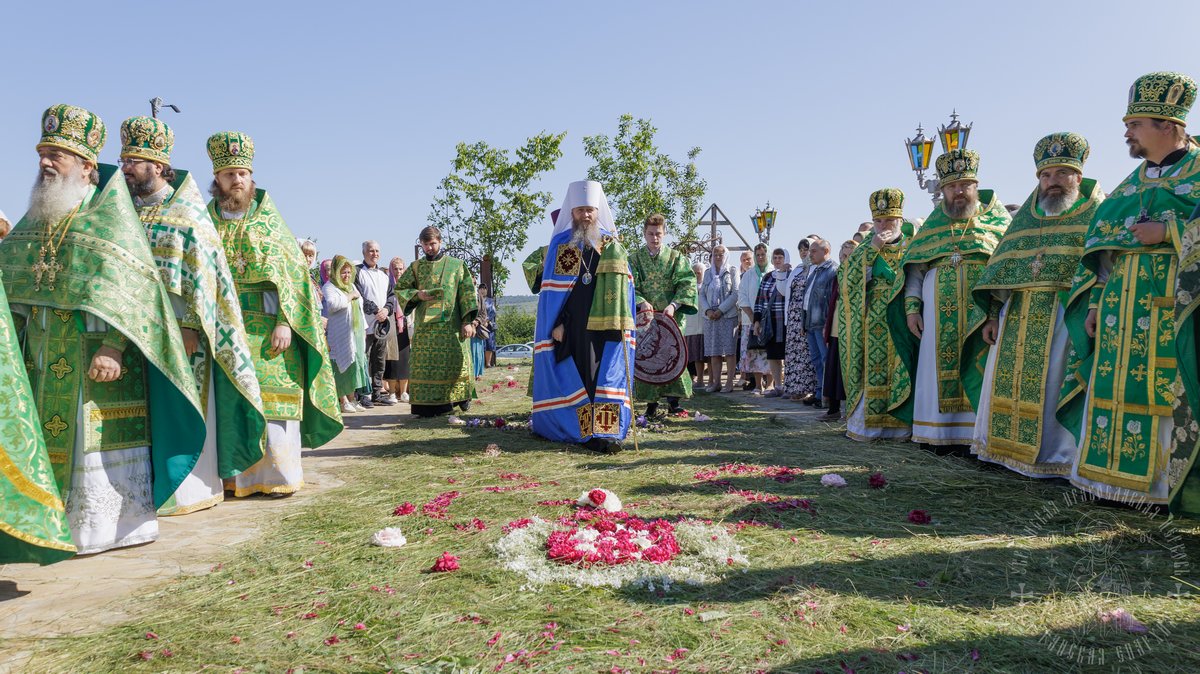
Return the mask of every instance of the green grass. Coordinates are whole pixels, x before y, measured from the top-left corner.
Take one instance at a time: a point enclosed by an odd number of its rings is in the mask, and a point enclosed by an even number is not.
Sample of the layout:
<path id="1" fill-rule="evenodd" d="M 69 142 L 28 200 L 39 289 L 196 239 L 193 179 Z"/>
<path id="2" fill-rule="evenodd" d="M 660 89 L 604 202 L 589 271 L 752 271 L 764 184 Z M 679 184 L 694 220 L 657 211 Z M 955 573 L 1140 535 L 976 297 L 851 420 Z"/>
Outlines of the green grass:
<path id="1" fill-rule="evenodd" d="M 963 458 L 936 456 L 909 443 L 858 444 L 844 439 L 828 424 L 791 425 L 758 410 L 745 398 L 699 394 L 692 405 L 715 418 L 709 424 L 669 419 L 661 430 L 640 435 L 640 450 L 611 457 L 533 438 L 521 430 L 450 428 L 444 419 L 408 422 L 396 431 L 395 445 L 346 463 L 339 475 L 347 484 L 290 509 L 255 542 L 241 546 L 204 576 L 176 579 L 136 600 L 139 620 L 86 637 L 52 639 L 33 644 L 30 671 L 147 672 L 233 671 L 261 672 L 492 671 L 599 671 L 943 672 L 1200 671 L 1200 613 L 1195 598 L 1176 596 L 1197 580 L 1191 564 L 1200 560 L 1200 526 L 1091 503 L 1071 504 L 1063 484 L 1031 480 Z M 597 485 L 612 489 L 640 515 L 763 522 L 736 533 L 752 563 L 712 585 L 667 594 L 558 587 L 522 592 L 523 579 L 500 568 L 490 548 L 506 522 L 532 514 L 558 515 L 569 509 L 536 505 L 539 500 L 569 498 Z M 696 472 L 726 462 L 799 466 L 807 473 L 789 484 L 754 475 L 727 476 L 734 488 L 812 500 L 815 512 L 771 510 L 693 479 Z M 486 394 L 470 415 L 526 420 L 530 403 L 521 388 Z M 1119 606 L 1152 628 L 1151 635 L 1133 635 L 1100 625 L 1096 613 Z M 462 492 L 444 522 L 422 517 L 419 505 L 450 489 Z M 374 530 L 399 524 L 410 540 L 402 549 L 379 549 L 365 543 Z M 503 493 L 486 493 L 484 486 L 517 484 L 497 478 L 499 472 L 519 472 L 544 486 Z M 461 557 L 462 570 L 442 575 L 425 572 L 444 550 Z M 1073 647 L 1106 661 L 1087 668 L 1054 651 Z M 836 471 L 850 483 L 841 489 L 820 486 L 820 475 Z M 912 508 L 930 512 L 932 525 L 912 525 L 906 518 Z M 485 531 L 462 532 L 452 527 L 477 517 L 488 523 Z M 407 500 L 419 506 L 416 514 L 396 519 L 391 509 Z M 883 490 L 868 488 L 867 476 L 879 470 L 890 482 Z M 534 656 L 505 665 L 505 656 L 525 649 Z M 483 456 L 490 442 L 503 448 L 498 458 Z M 489 370 L 488 383 L 510 373 Z M 681 659 L 667 660 L 679 648 L 688 649 Z M 542 635 L 553 621 L 553 640 Z"/>

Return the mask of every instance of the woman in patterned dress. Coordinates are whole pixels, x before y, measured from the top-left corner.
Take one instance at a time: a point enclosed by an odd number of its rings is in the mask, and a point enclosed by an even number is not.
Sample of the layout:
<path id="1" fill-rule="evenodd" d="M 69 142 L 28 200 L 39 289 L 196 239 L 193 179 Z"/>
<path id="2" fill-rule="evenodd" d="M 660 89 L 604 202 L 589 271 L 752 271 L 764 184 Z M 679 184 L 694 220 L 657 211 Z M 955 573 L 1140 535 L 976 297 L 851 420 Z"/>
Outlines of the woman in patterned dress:
<path id="1" fill-rule="evenodd" d="M 784 374 L 784 393 L 792 400 L 810 404 L 815 401 L 816 379 L 815 369 L 811 361 L 806 337 L 801 329 L 788 330 Z M 787 319 L 791 325 L 802 326 L 802 315 L 803 297 L 811 267 L 808 260 L 810 242 L 807 238 L 801 240 L 798 245 L 800 261 L 787 281 L 788 290 Z"/>

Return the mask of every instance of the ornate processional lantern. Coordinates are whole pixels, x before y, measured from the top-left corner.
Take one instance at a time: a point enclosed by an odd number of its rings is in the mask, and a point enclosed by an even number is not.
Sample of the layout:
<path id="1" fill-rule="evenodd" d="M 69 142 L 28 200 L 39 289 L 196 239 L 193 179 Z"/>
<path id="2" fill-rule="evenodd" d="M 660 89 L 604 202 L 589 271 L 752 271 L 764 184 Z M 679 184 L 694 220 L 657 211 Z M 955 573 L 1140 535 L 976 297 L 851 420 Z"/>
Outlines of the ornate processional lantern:
<path id="1" fill-rule="evenodd" d="M 930 193 L 935 204 L 942 199 L 936 176 L 927 180 L 924 174 L 931 164 L 934 141 L 924 136 L 923 127 L 918 125 L 915 138 L 906 139 L 906 148 L 911 169 L 916 173 L 919 187 Z M 966 149 L 973 122 L 964 126 L 959 120 L 956 111 L 952 111 L 950 123 L 939 127 L 938 133 L 943 153 L 956 149 Z"/>
<path id="2" fill-rule="evenodd" d="M 751 217 L 752 223 L 760 241 L 765 244 L 769 244 L 770 233 L 776 221 L 777 211 L 771 208 L 768 200 L 766 209 L 758 209 Z"/>

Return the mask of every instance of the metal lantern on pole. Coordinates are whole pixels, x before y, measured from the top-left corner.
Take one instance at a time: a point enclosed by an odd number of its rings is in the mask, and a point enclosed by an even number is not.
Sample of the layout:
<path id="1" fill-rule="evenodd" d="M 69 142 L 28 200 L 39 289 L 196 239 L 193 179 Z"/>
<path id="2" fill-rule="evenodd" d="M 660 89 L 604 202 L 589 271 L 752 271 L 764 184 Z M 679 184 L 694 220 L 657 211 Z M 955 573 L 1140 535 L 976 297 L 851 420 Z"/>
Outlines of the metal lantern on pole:
<path id="1" fill-rule="evenodd" d="M 931 164 L 934 141 L 924 136 L 923 127 L 918 125 L 916 138 L 906 139 L 906 149 L 911 168 L 915 172 L 920 189 L 929 192 L 935 205 L 942 199 L 937 177 L 927 179 L 925 173 Z M 950 123 L 939 127 L 938 136 L 941 142 L 943 153 L 958 149 L 966 149 L 973 123 L 965 125 L 960 123 L 955 109 L 951 115 Z"/>
<path id="2" fill-rule="evenodd" d="M 777 211 L 771 208 L 768 200 L 766 208 L 757 210 L 751 217 L 752 223 L 760 241 L 765 244 L 769 243 L 770 233 L 776 221 Z"/>
<path id="3" fill-rule="evenodd" d="M 920 189 L 928 191 L 933 197 L 934 203 L 938 201 L 939 196 L 938 181 L 934 179 L 926 180 L 925 173 L 931 164 L 934 141 L 924 136 L 923 127 L 918 125 L 915 137 L 905 141 L 911 169 L 915 172 Z"/>
<path id="4" fill-rule="evenodd" d="M 963 126 L 958 120 L 958 114 L 953 109 L 950 124 L 939 127 L 939 135 L 944 153 L 959 149 L 966 149 L 969 136 L 973 123 Z"/>

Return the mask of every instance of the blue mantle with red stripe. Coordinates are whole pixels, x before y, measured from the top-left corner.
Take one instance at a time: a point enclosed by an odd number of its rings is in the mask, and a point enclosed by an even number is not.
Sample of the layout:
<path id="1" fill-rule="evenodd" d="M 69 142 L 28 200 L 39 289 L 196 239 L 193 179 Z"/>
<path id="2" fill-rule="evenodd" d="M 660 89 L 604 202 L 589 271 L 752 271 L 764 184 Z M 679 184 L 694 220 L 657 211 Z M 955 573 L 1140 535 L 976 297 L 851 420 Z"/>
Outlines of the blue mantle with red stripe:
<path id="1" fill-rule="evenodd" d="M 553 343 L 550 334 L 578 277 L 554 273 L 558 246 L 569 242 L 572 233 L 569 229 L 552 238 L 545 257 L 536 317 L 534 350 L 532 428 L 535 433 L 550 440 L 578 443 L 594 438 L 622 440 L 626 437 L 632 419 L 630 374 L 633 366 L 635 333 L 626 330 L 624 343 L 613 341 L 606 342 L 600 359 L 595 397 L 590 399 L 573 359 L 568 358 L 556 363 Z M 634 315 L 634 295 L 631 276 L 629 280 L 630 315 Z"/>

